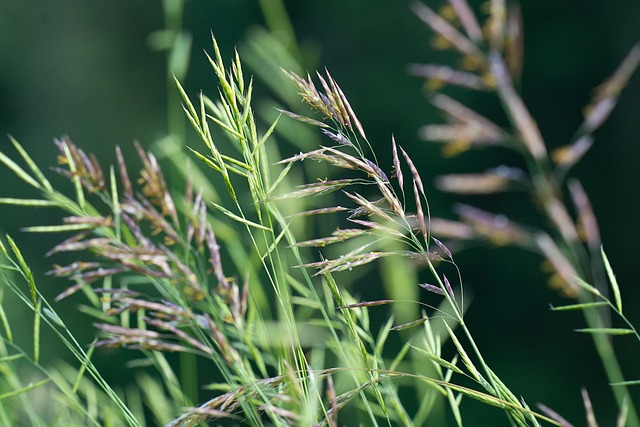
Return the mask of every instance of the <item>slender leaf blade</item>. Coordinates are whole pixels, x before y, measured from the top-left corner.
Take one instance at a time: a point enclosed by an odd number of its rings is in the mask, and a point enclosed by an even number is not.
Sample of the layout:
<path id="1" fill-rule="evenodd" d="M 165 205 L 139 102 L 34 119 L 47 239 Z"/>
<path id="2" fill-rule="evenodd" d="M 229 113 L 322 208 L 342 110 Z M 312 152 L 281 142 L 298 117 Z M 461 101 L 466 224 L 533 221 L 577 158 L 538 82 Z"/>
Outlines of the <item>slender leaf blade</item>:
<path id="1" fill-rule="evenodd" d="M 46 384 L 51 381 L 51 378 L 47 378 L 36 383 L 30 384 L 17 390 L 13 390 L 9 392 L 0 395 L 0 400 L 19 395 L 42 386 Z"/>
<path id="2" fill-rule="evenodd" d="M 622 302 L 620 290 L 617 280 L 614 274 L 613 270 L 607 257 L 604 251 L 603 247 L 601 247 L 601 253 L 604 264 L 612 289 L 614 296 L 616 307 L 619 313 L 622 314 Z"/>
<path id="3" fill-rule="evenodd" d="M 600 301 L 598 302 L 582 303 L 576 304 L 572 304 L 560 306 L 550 306 L 551 311 L 562 311 L 583 310 L 593 308 L 597 308 L 610 305 L 606 301 Z"/>
<path id="4" fill-rule="evenodd" d="M 53 187 L 44 175 L 33 159 L 29 156 L 27 152 L 17 140 L 10 136 L 9 138 L 13 144 L 16 149 L 20 154 L 31 170 L 39 180 L 48 192 L 53 192 Z"/>
<path id="5" fill-rule="evenodd" d="M 625 335 L 634 334 L 634 331 L 632 329 L 622 328 L 582 328 L 574 330 L 577 332 L 595 334 L 618 335 Z"/>
<path id="6" fill-rule="evenodd" d="M 54 201 L 49 200 L 37 199 L 31 199 L 9 198 L 0 198 L 0 204 L 17 205 L 21 206 L 42 207 L 48 207 L 52 206 L 54 207 L 59 206 L 59 203 Z"/>
<path id="7" fill-rule="evenodd" d="M 640 380 L 627 380 L 629 381 L 624 381 L 612 383 L 608 384 L 611 386 L 640 386 Z"/>
<path id="8" fill-rule="evenodd" d="M 7 156 L 0 151 L 0 162 L 2 163 L 14 172 L 17 176 L 30 185 L 41 190 L 42 186 L 21 167 Z"/>
<path id="9" fill-rule="evenodd" d="M 271 229 L 267 227 L 249 220 L 240 216 L 235 214 L 229 210 L 222 206 L 214 202 L 211 202 L 213 205 L 215 207 L 227 216 L 236 221 L 242 223 L 251 227 L 267 231 L 271 231 Z"/>

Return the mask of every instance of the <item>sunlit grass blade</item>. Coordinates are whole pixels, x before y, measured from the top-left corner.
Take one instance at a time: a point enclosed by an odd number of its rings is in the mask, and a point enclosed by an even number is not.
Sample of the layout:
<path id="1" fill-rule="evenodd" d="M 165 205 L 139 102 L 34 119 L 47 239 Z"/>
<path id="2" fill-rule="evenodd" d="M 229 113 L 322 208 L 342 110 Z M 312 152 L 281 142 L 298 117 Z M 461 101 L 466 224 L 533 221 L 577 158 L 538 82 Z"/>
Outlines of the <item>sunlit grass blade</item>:
<path id="1" fill-rule="evenodd" d="M 629 399 L 625 398 L 619 412 L 616 422 L 616 427 L 625 427 L 627 424 L 627 419 L 629 412 Z"/>
<path id="2" fill-rule="evenodd" d="M 616 278 L 607 256 L 604 251 L 603 247 L 601 247 L 601 252 L 602 258 L 611 287 L 613 292 L 615 304 L 617 309 L 620 314 L 622 314 L 622 300 L 619 286 Z"/>
<path id="3" fill-rule="evenodd" d="M 464 372 L 459 368 L 452 363 L 446 360 L 431 352 L 416 346 L 411 345 L 411 349 L 412 348 L 435 363 L 444 368 L 459 374 L 464 374 Z"/>
<path id="4" fill-rule="evenodd" d="M 392 331 L 399 331 L 409 329 L 414 327 L 420 325 L 429 320 L 428 318 L 422 318 L 416 320 L 399 325 L 397 325 L 391 328 Z"/>
<path id="5" fill-rule="evenodd" d="M 50 377 L 24 387 L 17 390 L 14 390 L 6 393 L 0 394 L 0 400 L 1 400 L 19 395 L 43 386 L 51 381 Z"/>
<path id="6" fill-rule="evenodd" d="M 76 380 L 74 383 L 71 393 L 72 395 L 76 395 L 80 386 L 82 380 L 85 372 L 93 354 L 95 347 L 96 340 L 95 339 L 89 348 L 85 356 L 85 361 L 83 361 L 81 366 L 77 373 Z"/>
<path id="7" fill-rule="evenodd" d="M 42 300 L 38 300 L 38 302 L 35 308 L 34 313 L 33 339 L 34 356 L 33 358 L 36 364 L 39 363 L 40 357 L 40 322 L 42 314 L 41 315 L 42 304 Z"/>
<path id="8" fill-rule="evenodd" d="M 46 191 L 53 192 L 52 186 L 48 180 L 37 165 L 18 141 L 11 136 L 9 138 L 18 152 L 34 174 L 38 179 Z"/>
<path id="9" fill-rule="evenodd" d="M 236 137 L 243 140 L 244 136 L 242 134 L 225 123 L 218 118 L 212 115 L 207 114 L 206 117 L 211 120 L 219 127 L 223 130 Z"/>
<path id="10" fill-rule="evenodd" d="M 93 229 L 96 227 L 90 224 L 63 224 L 61 225 L 33 226 L 25 227 L 21 228 L 21 231 L 35 233 L 52 233 L 69 232 Z"/>
<path id="11" fill-rule="evenodd" d="M 37 305 L 37 292 L 33 275 L 31 270 L 28 266 L 19 249 L 13 240 L 9 235 L 6 235 L 7 240 L 17 260 L 23 275 L 27 281 L 29 285 L 32 302 L 34 310 Z"/>
<path id="12" fill-rule="evenodd" d="M 461 358 L 464 364 L 470 372 L 473 378 L 479 383 L 487 390 L 492 393 L 496 393 L 494 389 L 486 380 L 481 374 L 480 372 L 473 363 L 471 359 L 453 331 L 446 322 L 443 322 L 445 327 Z"/>
<path id="13" fill-rule="evenodd" d="M 260 255 L 260 259 L 263 260 L 269 256 L 274 250 L 276 250 L 278 245 L 282 239 L 287 233 L 289 229 L 289 225 L 288 223 L 276 237 L 264 253 Z"/>
<path id="14" fill-rule="evenodd" d="M 550 306 L 551 311 L 562 311 L 583 310 L 593 308 L 597 308 L 606 306 L 610 305 L 607 302 L 603 301 L 597 302 L 573 304 L 559 306 Z"/>
<path id="15" fill-rule="evenodd" d="M 627 335 L 636 333 L 632 329 L 620 328 L 583 328 L 574 330 L 577 332 L 593 334 L 618 335 Z"/>
<path id="16" fill-rule="evenodd" d="M 69 146 L 69 139 L 64 139 L 60 142 L 62 148 L 64 152 L 65 160 L 66 164 L 67 164 L 72 177 L 71 179 L 74 185 L 75 192 L 78 205 L 84 209 L 86 200 L 82 184 L 80 177 L 77 173 L 78 172 L 77 168 L 78 166 L 75 162 Z"/>
<path id="17" fill-rule="evenodd" d="M 183 107 L 188 118 L 192 123 L 195 127 L 200 128 L 200 125 L 197 112 L 196 111 L 194 105 L 193 105 L 177 77 L 174 75 L 173 77 L 176 85 L 184 102 Z"/>
<path id="18" fill-rule="evenodd" d="M 574 277 L 575 281 L 579 287 L 580 287 L 586 290 L 594 295 L 602 298 L 603 296 L 600 291 L 582 279 L 578 277 Z"/>
<path id="19" fill-rule="evenodd" d="M 205 164 L 218 172 L 222 172 L 222 169 L 213 161 L 198 151 L 192 148 L 187 146 L 186 148 L 192 152 L 199 159 L 205 163 Z"/>
<path id="20" fill-rule="evenodd" d="M 3 153 L 0 151 L 0 162 L 1 162 L 15 173 L 17 176 L 30 185 L 40 190 L 42 187 L 39 183 L 17 164 Z"/>
<path id="21" fill-rule="evenodd" d="M 509 409 L 524 414 L 529 415 L 549 423 L 555 426 L 562 427 L 562 425 L 556 421 L 550 418 L 519 405 L 476 390 L 450 383 L 441 382 L 444 386 L 450 389 L 481 402 L 485 404 L 503 409 Z M 527 426 L 525 425 L 521 421 L 519 425 Z"/>
<path id="22" fill-rule="evenodd" d="M 282 113 L 280 113 L 273 122 L 269 128 L 265 133 L 260 139 L 254 148 L 253 147 L 252 154 L 254 155 L 260 150 L 268 139 L 273 133 L 282 116 Z"/>
<path id="23" fill-rule="evenodd" d="M 630 381 L 625 381 L 613 383 L 609 384 L 612 386 L 640 386 L 640 380 L 628 380 Z"/>
<path id="24" fill-rule="evenodd" d="M 30 199 L 8 198 L 0 198 L 0 204 L 16 205 L 20 206 L 41 207 L 55 207 L 59 206 L 59 203 L 50 200 L 36 199 Z"/>
<path id="25" fill-rule="evenodd" d="M 348 309 L 352 308 L 369 307 L 373 307 L 378 306 L 385 305 L 395 302 L 392 300 L 377 300 L 373 301 L 367 301 L 356 303 L 346 305 L 337 307 L 339 309 Z"/>
<path id="26" fill-rule="evenodd" d="M 277 178 L 276 179 L 270 186 L 266 193 L 266 196 L 269 197 L 277 187 L 281 184 L 288 174 L 292 167 L 294 163 L 289 163 L 281 170 Z"/>
<path id="27" fill-rule="evenodd" d="M 265 226 L 258 223 L 254 222 L 235 214 L 229 210 L 222 206 L 214 202 L 210 203 L 224 214 L 235 221 L 236 221 L 251 227 L 267 231 L 271 231 L 271 229 Z"/>
<path id="28" fill-rule="evenodd" d="M 2 323 L 5 332 L 6 338 L 9 343 L 13 343 L 13 336 L 10 323 L 7 318 L 6 313 L 4 309 L 4 304 L 0 302 L 0 320 Z"/>

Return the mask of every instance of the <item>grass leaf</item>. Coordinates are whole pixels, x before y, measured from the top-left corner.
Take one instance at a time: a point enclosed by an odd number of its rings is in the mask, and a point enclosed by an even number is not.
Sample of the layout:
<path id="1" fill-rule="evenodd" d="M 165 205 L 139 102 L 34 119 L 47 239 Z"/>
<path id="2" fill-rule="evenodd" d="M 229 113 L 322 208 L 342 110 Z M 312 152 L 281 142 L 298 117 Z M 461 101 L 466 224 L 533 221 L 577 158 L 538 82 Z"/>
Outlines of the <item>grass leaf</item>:
<path id="1" fill-rule="evenodd" d="M 631 385 L 636 386 L 640 386 L 640 380 L 628 380 L 630 381 L 625 381 L 608 384 L 611 386 L 627 386 Z"/>
<path id="2" fill-rule="evenodd" d="M 444 324 L 463 362 L 472 375 L 475 380 L 479 383 L 486 389 L 492 393 L 495 392 L 492 386 L 487 382 L 473 363 L 465 350 L 453 331 L 445 321 Z"/>
<path id="3" fill-rule="evenodd" d="M 431 352 L 416 346 L 410 345 L 413 349 L 419 352 L 433 362 L 440 366 L 444 368 L 452 371 L 459 374 L 464 374 L 464 372 L 459 368 L 452 363 L 446 360 Z"/>
<path id="4" fill-rule="evenodd" d="M 598 302 L 584 303 L 576 304 L 572 304 L 561 306 L 550 306 L 551 311 L 565 311 L 578 310 L 582 310 L 590 308 L 596 308 L 610 305 L 604 301 L 600 301 Z"/>
<path id="5" fill-rule="evenodd" d="M 588 283 L 582 279 L 578 277 L 574 277 L 575 281 L 580 287 L 597 296 L 602 298 L 603 296 L 599 290 Z"/>
<path id="6" fill-rule="evenodd" d="M 39 207 L 60 206 L 58 205 L 60 204 L 54 201 L 39 199 L 29 199 L 7 198 L 0 198 L 0 204 L 18 205 L 22 206 Z"/>
<path id="7" fill-rule="evenodd" d="M 10 136 L 9 138 L 13 144 L 16 149 L 20 154 L 31 170 L 39 180 L 48 192 L 53 192 L 52 186 L 46 178 L 40 169 L 30 156 L 17 140 Z"/>
<path id="8" fill-rule="evenodd" d="M 96 227 L 91 224 L 64 224 L 60 225 L 36 226 L 24 227 L 20 230 L 26 232 L 39 233 L 47 233 L 66 232 L 83 230 L 92 229 Z"/>
<path id="9" fill-rule="evenodd" d="M 613 270 L 607 257 L 604 251 L 603 247 L 601 247 L 601 253 L 604 264 L 612 289 L 616 306 L 619 313 L 622 314 L 622 302 L 620 290 L 617 280 L 614 274 Z"/>
<path id="10" fill-rule="evenodd" d="M 213 206 L 232 219 L 236 221 L 255 228 L 267 231 L 271 231 L 271 229 L 267 227 L 257 223 L 251 221 L 247 219 L 235 214 L 229 210 L 222 206 L 214 202 L 210 202 L 214 205 Z"/>
<path id="11" fill-rule="evenodd" d="M 3 304 L 0 304 L 0 321 L 1 321 L 5 331 L 7 341 L 10 343 L 14 342 L 13 341 L 13 337 L 9 321 L 4 310 Z"/>
<path id="12" fill-rule="evenodd" d="M 42 314 L 41 313 L 42 304 L 42 300 L 38 300 L 36 307 L 35 305 L 34 316 L 33 337 L 34 357 L 34 361 L 36 364 L 39 363 L 40 355 L 40 322 Z"/>
<path id="13" fill-rule="evenodd" d="M 31 271 L 23 257 L 19 249 L 13 240 L 9 235 L 6 235 L 8 243 L 17 259 L 19 265 L 24 277 L 28 281 L 30 289 L 33 307 L 34 310 L 37 306 L 37 293 L 34 280 L 33 275 Z"/>
<path id="14" fill-rule="evenodd" d="M 0 395 L 0 401 L 7 398 L 16 396 L 22 394 L 40 387 L 46 384 L 52 380 L 51 378 L 47 378 L 38 382 L 19 389 L 8 392 Z"/>
<path id="15" fill-rule="evenodd" d="M 584 328 L 580 329 L 576 329 L 575 331 L 578 332 L 594 334 L 621 335 L 635 334 L 632 329 L 620 328 Z"/>
<path id="16" fill-rule="evenodd" d="M 190 100 L 184 89 L 175 75 L 174 74 L 173 78 L 185 104 L 183 104 L 185 112 L 189 119 L 195 127 L 199 128 L 200 126 L 197 113 L 194 106 Z"/>
<path id="17" fill-rule="evenodd" d="M 420 325 L 429 320 L 427 317 L 419 319 L 413 321 L 398 325 L 395 326 L 391 328 L 391 331 L 399 331 L 411 328 Z"/>
<path id="18" fill-rule="evenodd" d="M 15 173 L 17 176 L 30 185 L 36 188 L 41 189 L 42 187 L 36 180 L 31 177 L 28 173 L 12 160 L 0 151 L 0 162 L 1 162 Z"/>

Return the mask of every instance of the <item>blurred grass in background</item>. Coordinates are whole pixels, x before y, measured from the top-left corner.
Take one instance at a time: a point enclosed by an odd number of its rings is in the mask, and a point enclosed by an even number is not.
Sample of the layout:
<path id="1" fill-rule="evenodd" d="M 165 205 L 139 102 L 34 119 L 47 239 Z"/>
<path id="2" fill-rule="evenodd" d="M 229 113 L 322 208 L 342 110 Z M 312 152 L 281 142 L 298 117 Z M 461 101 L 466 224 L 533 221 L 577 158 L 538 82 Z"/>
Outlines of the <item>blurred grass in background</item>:
<path id="1" fill-rule="evenodd" d="M 235 47 L 249 55 L 248 35 L 256 36 L 265 23 L 258 1 L 192 0 L 184 4 L 184 16 L 177 22 L 166 22 L 162 3 L 136 0 L 101 3 L 44 2 L 36 6 L 17 0 L 4 0 L 0 6 L 0 134 L 17 137 L 40 165 L 55 165 L 53 138 L 67 134 L 87 152 L 95 152 L 104 164 L 115 161 L 114 145 L 128 146 L 138 139 L 146 148 L 180 128 L 170 117 L 182 113 L 175 92 L 167 93 L 166 52 L 152 49 L 162 44 L 160 31 L 179 24 L 192 37 L 190 63 L 182 80 L 189 94 L 216 89 L 202 51 L 210 49 L 210 31 L 214 32 L 227 58 Z M 449 172 L 475 171 L 514 159 L 509 152 L 487 150 L 450 159 L 417 137 L 420 126 L 440 120 L 426 101 L 423 81 L 406 73 L 408 63 L 438 62 L 442 54 L 429 46 L 431 34 L 403 1 L 329 0 L 321 2 L 285 2 L 298 38 L 301 62 L 310 71 L 327 67 L 348 96 L 383 163 L 391 165 L 388 143 L 391 133 L 411 153 L 425 179 Z M 581 385 L 588 387 L 601 420 L 614 420 L 614 406 L 608 390 L 600 386 L 604 381 L 600 364 L 589 337 L 571 331 L 584 325 L 579 315 L 549 314 L 548 303 L 559 303 L 559 297 L 543 285 L 546 280 L 537 257 L 510 249 L 477 248 L 464 251 L 456 257 L 464 275 L 466 290 L 474 298 L 468 319 L 485 355 L 506 382 L 532 402 L 543 401 L 570 419 L 582 419 Z M 625 1 L 544 1 L 522 3 L 525 37 L 525 65 L 522 94 L 551 148 L 565 144 L 582 119 L 581 111 L 596 86 L 611 73 L 640 36 L 640 3 Z M 592 199 L 607 251 L 623 289 L 630 319 L 637 324 L 640 319 L 640 292 L 635 284 L 636 242 L 640 237 L 637 221 L 640 197 L 638 158 L 640 153 L 637 119 L 640 115 L 640 77 L 635 75 L 608 122 L 596 134 L 596 144 L 575 171 Z M 39 259 L 58 239 L 15 232 L 18 226 L 56 223 L 48 211 L 24 210 L 17 218 L 0 206 L 0 228 L 13 234 L 30 260 Z M 444 195 L 432 189 L 428 194 L 434 216 L 448 216 L 452 202 L 467 201 L 496 212 L 517 208 L 518 197 L 499 195 L 479 200 Z M 498 113 L 498 105 L 474 93 L 464 93 L 462 100 L 490 117 Z M 622 364 L 636 371 L 627 372 L 629 377 L 640 377 L 640 367 L 633 352 L 624 352 L 624 338 L 617 343 Z M 22 185 L 4 168 L 0 173 L 2 196 L 19 194 Z M 485 416 L 473 425 L 494 425 L 494 414 L 501 421 L 503 415 L 478 405 Z M 261 110 L 260 97 L 271 96 L 265 83 L 257 84 L 256 109 Z M 51 280 L 50 285 L 52 297 L 62 290 L 63 282 Z M 32 264 L 39 274 L 49 269 L 51 261 L 45 258 L 40 265 Z M 88 343 L 94 331 L 77 331 Z M 166 0 L 164 6 L 182 8 L 181 2 Z M 0 145 L 3 151 L 11 144 L 3 135 Z M 531 214 L 524 210 L 513 215 L 526 218 Z M 246 70 L 259 76 L 260 69 Z"/>

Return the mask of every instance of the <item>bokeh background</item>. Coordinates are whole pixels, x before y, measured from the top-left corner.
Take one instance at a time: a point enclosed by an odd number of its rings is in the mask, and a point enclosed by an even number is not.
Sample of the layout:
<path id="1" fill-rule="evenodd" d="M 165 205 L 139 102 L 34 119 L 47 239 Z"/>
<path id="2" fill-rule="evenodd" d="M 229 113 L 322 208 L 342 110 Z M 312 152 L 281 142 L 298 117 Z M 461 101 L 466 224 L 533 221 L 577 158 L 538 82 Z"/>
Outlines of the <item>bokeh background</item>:
<path id="1" fill-rule="evenodd" d="M 52 138 L 67 135 L 87 151 L 95 152 L 105 164 L 114 162 L 114 145 L 129 146 L 135 139 L 148 147 L 166 136 L 171 118 L 179 109 L 175 90 L 167 81 L 167 51 L 162 49 L 165 28 L 178 28 L 192 37 L 188 67 L 181 79 L 192 96 L 200 89 L 214 95 L 215 81 L 202 50 L 211 51 L 211 30 L 229 59 L 236 46 L 242 55 L 248 35 L 268 25 L 258 0 L 202 0 L 178 1 L 121 0 L 94 2 L 1 0 L 0 5 L 0 151 L 12 153 L 8 133 L 20 141 L 40 164 L 54 166 L 56 153 Z M 454 159 L 442 157 L 439 148 L 418 139 L 419 127 L 440 120 L 426 99 L 423 81 L 407 74 L 408 63 L 426 63 L 441 58 L 430 46 L 431 33 L 410 10 L 408 2 L 392 0 L 344 0 L 300 1 L 285 1 L 297 37 L 304 66 L 310 71 L 326 67 L 342 86 L 381 159 L 389 155 L 391 135 L 412 154 L 424 178 L 430 181 L 439 174 L 477 171 L 514 160 L 510 154 L 497 150 L 466 153 Z M 474 297 L 467 319 L 485 356 L 506 383 L 530 403 L 543 402 L 580 426 L 584 420 L 579 388 L 587 387 L 593 399 L 596 412 L 606 426 L 615 420 L 614 406 L 590 338 L 572 331 L 583 326 L 581 315 L 551 313 L 548 305 L 564 302 L 547 284 L 538 257 L 515 249 L 474 247 L 456 255 L 468 294 Z M 640 38 L 640 3 L 626 0 L 523 0 L 525 62 L 522 94 L 551 148 L 565 145 L 582 119 L 581 111 L 596 86 L 613 71 L 628 51 Z M 640 233 L 640 132 L 640 74 L 635 74 L 608 122 L 596 134 L 596 144 L 572 173 L 581 180 L 589 194 L 600 223 L 604 244 L 621 284 L 627 315 L 640 325 L 640 290 L 637 279 Z M 63 285 L 42 276 L 52 262 L 42 257 L 56 240 L 18 232 L 20 226 L 53 223 L 59 218 L 51 212 L 0 206 L 0 229 L 14 235 L 41 278 L 40 282 L 55 296 Z M 516 218 L 527 216 L 527 200 L 511 195 L 477 199 L 443 195 L 432 188 L 429 195 L 433 215 L 451 217 L 450 206 L 459 200 Z M 616 342 L 629 379 L 640 379 L 639 344 L 623 337 Z M 499 412 L 470 403 L 466 407 L 480 415 L 468 417 L 470 426 L 492 426 L 506 423 Z M 0 169 L 0 196 L 19 196 L 24 189 L 8 171 Z M 488 116 L 497 114 L 496 107 L 469 93 L 461 98 Z M 256 80 L 257 96 L 269 99 L 269 88 Z M 90 341 L 93 331 L 79 330 L 80 338 Z M 185 14 L 165 13 L 173 7 Z M 440 3 L 424 0 L 434 8 Z M 53 343 L 47 351 L 58 351 Z"/>

